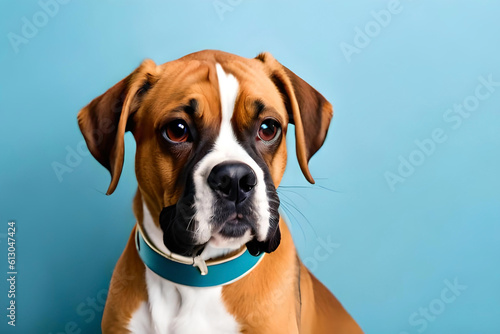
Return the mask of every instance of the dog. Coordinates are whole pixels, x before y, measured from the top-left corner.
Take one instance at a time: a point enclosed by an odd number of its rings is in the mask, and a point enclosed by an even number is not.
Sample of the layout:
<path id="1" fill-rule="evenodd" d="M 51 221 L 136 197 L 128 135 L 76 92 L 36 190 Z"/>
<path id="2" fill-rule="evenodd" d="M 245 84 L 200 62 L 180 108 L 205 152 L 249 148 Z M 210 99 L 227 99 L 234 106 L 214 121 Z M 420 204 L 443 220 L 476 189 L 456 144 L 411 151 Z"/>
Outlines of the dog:
<path id="1" fill-rule="evenodd" d="M 78 113 L 78 123 L 90 152 L 112 175 L 107 195 L 113 194 L 119 180 L 124 160 L 124 133 L 131 130 L 137 144 L 135 162 L 138 189 L 133 201 L 133 209 L 137 222 L 113 273 L 102 321 L 102 333 L 213 334 L 264 333 L 362 333 L 361 329 L 339 302 L 309 271 L 299 259 L 289 230 L 279 214 L 279 200 L 276 190 L 282 178 L 287 160 L 286 137 L 288 123 L 295 126 L 296 154 L 301 169 L 307 181 L 314 183 L 308 167 L 309 160 L 323 144 L 333 113 L 332 105 L 317 91 L 266 52 L 250 59 L 215 50 L 204 50 L 158 66 L 151 60 L 146 60 L 129 75 L 86 106 Z"/>

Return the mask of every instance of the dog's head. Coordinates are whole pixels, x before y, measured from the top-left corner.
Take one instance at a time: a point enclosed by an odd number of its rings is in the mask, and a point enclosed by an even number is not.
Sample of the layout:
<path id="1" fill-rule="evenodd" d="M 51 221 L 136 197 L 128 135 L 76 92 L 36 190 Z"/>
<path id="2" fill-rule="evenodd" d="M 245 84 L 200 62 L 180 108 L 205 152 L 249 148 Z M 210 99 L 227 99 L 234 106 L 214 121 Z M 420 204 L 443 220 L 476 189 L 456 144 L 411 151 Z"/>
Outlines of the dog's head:
<path id="1" fill-rule="evenodd" d="M 107 194 L 115 190 L 122 170 L 124 154 L 124 132 L 131 130 L 136 141 L 136 172 L 139 190 L 157 224 L 163 229 L 165 246 L 172 252 L 189 256 L 196 255 L 208 243 L 219 248 L 237 248 L 246 244 L 250 253 L 271 252 L 278 247 L 280 240 L 277 188 L 284 173 L 287 158 L 285 138 L 289 122 L 295 125 L 297 159 L 307 181 L 314 183 L 308 168 L 308 161 L 324 142 L 332 115 L 332 106 L 322 95 L 267 53 L 249 59 L 218 51 L 201 51 L 158 66 L 152 60 L 146 60 L 133 72 L 81 110 L 78 116 L 79 125 L 91 153 L 111 174 L 112 179 Z"/>

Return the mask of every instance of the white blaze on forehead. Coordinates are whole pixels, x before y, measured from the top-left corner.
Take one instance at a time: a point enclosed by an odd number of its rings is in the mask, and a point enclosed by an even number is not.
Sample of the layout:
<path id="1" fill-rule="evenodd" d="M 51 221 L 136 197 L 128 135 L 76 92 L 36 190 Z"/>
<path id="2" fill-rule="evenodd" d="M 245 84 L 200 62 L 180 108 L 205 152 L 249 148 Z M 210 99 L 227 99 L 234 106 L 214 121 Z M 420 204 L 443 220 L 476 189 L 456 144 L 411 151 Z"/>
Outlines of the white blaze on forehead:
<path id="1" fill-rule="evenodd" d="M 217 76 L 218 77 L 222 116 L 220 133 L 218 137 L 228 137 L 232 136 L 234 138 L 232 129 L 231 124 L 231 119 L 234 112 L 234 108 L 236 100 L 238 94 L 239 84 L 237 80 L 233 75 L 225 73 L 220 64 L 216 64 Z"/>
<path id="2" fill-rule="evenodd" d="M 210 239 L 212 232 L 212 227 L 211 223 L 214 213 L 215 198 L 213 192 L 208 185 L 207 178 L 214 166 L 225 161 L 237 161 L 249 165 L 254 171 L 257 177 L 257 184 L 254 190 L 254 194 L 252 198 L 252 206 L 256 212 L 258 219 L 256 223 L 257 233 L 257 239 L 261 241 L 265 240 L 269 229 L 269 222 L 270 214 L 263 171 L 254 160 L 249 155 L 237 140 L 232 127 L 231 122 L 239 89 L 239 84 L 236 78 L 232 75 L 225 72 L 220 64 L 216 64 L 216 68 L 219 85 L 220 98 L 221 104 L 221 123 L 219 135 L 212 150 L 199 162 L 195 169 L 193 177 L 195 186 L 195 201 L 194 205 L 196 210 L 195 219 L 197 223 L 197 236 L 199 242 L 206 242 Z M 248 242 L 249 238 L 246 240 L 241 240 L 241 244 Z"/>

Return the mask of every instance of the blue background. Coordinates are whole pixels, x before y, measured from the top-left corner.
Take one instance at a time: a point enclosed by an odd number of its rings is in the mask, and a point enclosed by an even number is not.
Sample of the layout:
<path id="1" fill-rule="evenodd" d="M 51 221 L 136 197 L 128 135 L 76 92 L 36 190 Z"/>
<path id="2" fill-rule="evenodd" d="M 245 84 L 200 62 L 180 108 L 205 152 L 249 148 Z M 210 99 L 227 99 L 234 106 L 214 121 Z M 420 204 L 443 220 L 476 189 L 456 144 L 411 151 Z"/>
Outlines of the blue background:
<path id="1" fill-rule="evenodd" d="M 133 70 L 146 57 L 162 63 L 202 49 L 219 49 L 251 58 L 265 49 L 325 95 L 334 104 L 335 114 L 326 143 L 309 165 L 318 184 L 310 186 L 300 173 L 293 151 L 293 136 L 289 136 L 289 166 L 280 190 L 300 255 L 317 275 L 334 293 L 367 333 L 500 333 L 500 151 L 500 87 L 496 87 L 459 125 L 444 119 L 447 110 L 473 96 L 482 76 L 500 82 L 500 3 L 493 1 L 401 1 L 387 25 L 375 24 L 373 13 L 387 8 L 392 1 L 211 1 L 74 1 L 60 5 L 58 11 L 43 24 L 25 43 L 13 48 L 9 32 L 22 36 L 23 17 L 30 21 L 42 9 L 37 1 L 2 1 L 0 7 L 1 62 L 0 91 L 0 267 L 7 276 L 7 221 L 17 220 L 17 325 L 15 330 L 6 325 L 7 281 L 0 279 L 0 333 L 65 333 L 77 328 L 88 334 L 99 332 L 102 302 L 116 261 L 122 251 L 134 222 L 130 204 L 136 187 L 133 165 L 135 146 L 132 136 L 127 133 L 125 169 L 116 192 L 108 198 L 104 194 L 109 182 L 109 173 L 87 154 L 69 161 L 71 172 L 64 173 L 59 180 L 53 168 L 54 162 L 67 165 L 68 152 L 76 149 L 83 140 L 76 123 L 77 111 Z M 386 172 L 398 173 L 400 156 L 408 161 L 411 155 L 419 164 L 391 189 L 385 178 Z M 419 155 L 415 141 L 429 139 L 434 129 L 442 129 L 446 140 L 436 144 L 431 155 Z M 441 295 L 447 280 L 462 285 L 453 302 L 443 303 Z M 358 35 L 358 51 L 347 57 L 340 47 L 346 43 L 355 47 L 356 30 L 372 29 L 363 44 Z M 420 315 L 422 308 L 431 308 L 431 318 Z M 336 247 L 323 248 L 328 238 Z M 216 11 L 221 2 L 227 7 Z"/>

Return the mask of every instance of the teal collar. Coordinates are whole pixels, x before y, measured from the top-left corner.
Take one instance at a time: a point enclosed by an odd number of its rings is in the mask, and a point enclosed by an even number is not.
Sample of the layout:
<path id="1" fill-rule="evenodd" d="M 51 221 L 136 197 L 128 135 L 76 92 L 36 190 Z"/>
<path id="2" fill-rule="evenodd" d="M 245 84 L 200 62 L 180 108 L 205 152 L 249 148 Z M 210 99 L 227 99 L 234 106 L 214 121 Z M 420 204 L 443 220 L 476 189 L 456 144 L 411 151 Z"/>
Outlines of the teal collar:
<path id="1" fill-rule="evenodd" d="M 240 279 L 252 271 L 263 258 L 264 253 L 258 256 L 252 256 L 245 247 L 232 256 L 218 260 L 211 260 L 205 261 L 199 256 L 193 258 L 181 256 L 173 253 L 168 255 L 157 248 L 149 241 L 138 224 L 137 224 L 135 233 L 136 247 L 140 257 L 145 265 L 154 272 L 165 279 L 174 283 L 194 287 L 208 287 L 221 286 L 232 283 Z"/>

